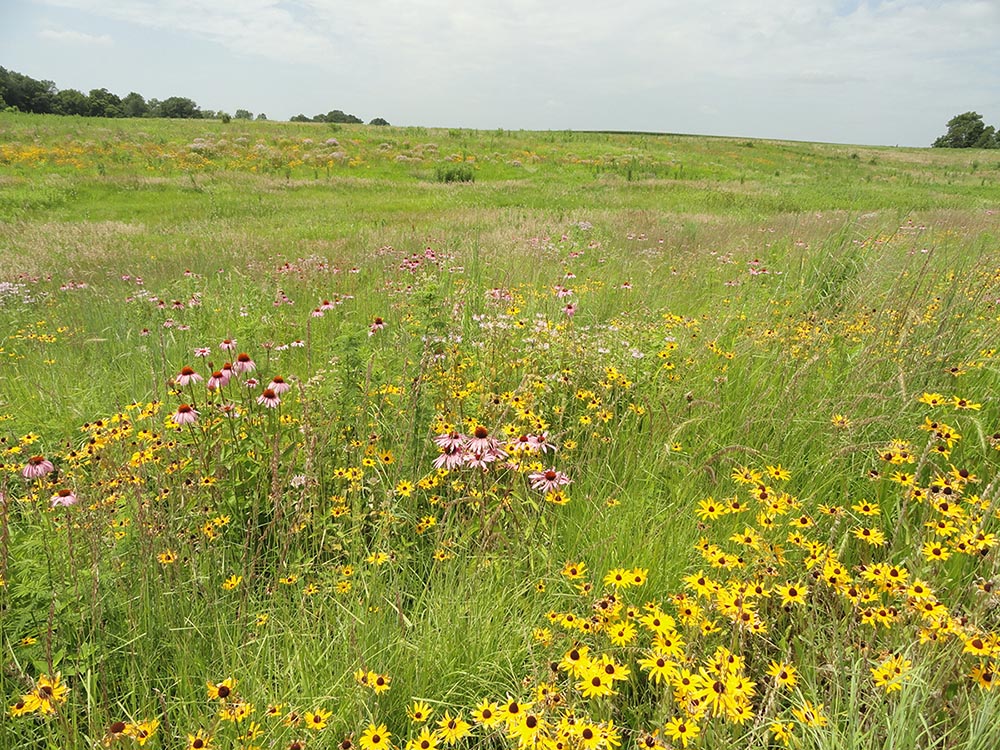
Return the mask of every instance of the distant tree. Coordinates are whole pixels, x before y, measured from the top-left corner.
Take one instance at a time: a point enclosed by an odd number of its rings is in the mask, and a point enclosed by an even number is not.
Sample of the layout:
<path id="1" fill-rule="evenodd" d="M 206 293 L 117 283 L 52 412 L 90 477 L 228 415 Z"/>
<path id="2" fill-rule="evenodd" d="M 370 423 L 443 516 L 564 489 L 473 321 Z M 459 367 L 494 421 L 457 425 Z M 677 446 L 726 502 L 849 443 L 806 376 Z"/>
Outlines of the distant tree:
<path id="1" fill-rule="evenodd" d="M 233 117 L 238 120 L 249 120 L 253 119 L 253 113 L 245 109 L 237 109 Z"/>
<path id="2" fill-rule="evenodd" d="M 290 122 L 312 122 L 311 118 L 308 117 L 301 113 L 297 115 L 290 118 Z"/>
<path id="3" fill-rule="evenodd" d="M 314 122 L 335 123 L 362 124 L 363 120 L 353 115 L 344 112 L 339 110 L 333 110 L 325 114 L 318 114 L 310 119 Z"/>
<path id="4" fill-rule="evenodd" d="M 131 92 L 121 100 L 121 106 L 123 116 L 133 118 L 143 117 L 148 115 L 150 108 L 143 96 L 135 92 Z"/>
<path id="5" fill-rule="evenodd" d="M 222 123 L 226 124 L 231 122 L 232 118 L 227 112 L 221 111 L 217 113 L 213 112 L 209 114 L 208 112 L 203 113 L 203 117 L 211 119 L 220 119 Z"/>
<path id="6" fill-rule="evenodd" d="M 986 126 L 981 115 L 974 111 L 970 111 L 955 116 L 947 123 L 948 131 L 933 142 L 932 147 L 947 148 L 994 148 L 998 146 L 995 130 L 992 126 Z"/>
<path id="7" fill-rule="evenodd" d="M 376 117 L 370 121 L 369 125 L 384 126 L 389 126 L 390 124 L 388 121 L 380 117 Z"/>
<path id="8" fill-rule="evenodd" d="M 158 116 L 169 118 L 196 119 L 201 118 L 203 114 L 196 103 L 190 98 L 174 96 L 160 102 L 158 108 Z"/>
<path id="9" fill-rule="evenodd" d="M 267 121 L 268 119 L 265 113 L 262 112 L 257 114 L 255 119 L 258 121 Z"/>
<path id="10" fill-rule="evenodd" d="M 88 96 L 75 89 L 65 89 L 59 91 L 55 97 L 55 109 L 56 113 L 64 115 L 90 116 L 90 100 Z"/>
<path id="11" fill-rule="evenodd" d="M 121 99 L 117 95 L 110 92 L 105 88 L 94 89 L 89 92 L 89 112 L 90 116 L 101 117 L 119 117 L 124 116 L 121 107 Z"/>
<path id="12" fill-rule="evenodd" d="M 54 83 L 50 81 L 40 81 L 14 71 L 8 71 L 0 66 L 0 94 L 9 106 L 15 107 L 21 111 L 45 114 L 54 112 L 57 91 Z"/>

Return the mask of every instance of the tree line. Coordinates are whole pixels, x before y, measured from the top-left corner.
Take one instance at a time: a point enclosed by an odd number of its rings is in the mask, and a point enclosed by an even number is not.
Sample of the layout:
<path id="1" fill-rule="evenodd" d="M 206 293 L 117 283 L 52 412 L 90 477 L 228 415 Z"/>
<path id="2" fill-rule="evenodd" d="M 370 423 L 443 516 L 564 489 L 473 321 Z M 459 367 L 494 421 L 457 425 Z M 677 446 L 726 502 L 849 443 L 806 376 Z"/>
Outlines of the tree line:
<path id="1" fill-rule="evenodd" d="M 948 131 L 933 142 L 932 147 L 945 148 L 983 148 L 987 149 L 1000 148 L 1000 134 L 995 127 L 985 125 L 982 115 L 971 111 L 954 116 L 947 124 Z"/>
<path id="2" fill-rule="evenodd" d="M 75 89 L 58 89 L 52 81 L 35 79 L 27 75 L 0 67 L 0 111 L 11 109 L 23 112 L 42 114 L 75 115 L 89 117 L 128 118 L 167 118 L 239 120 L 268 120 L 264 113 L 255 114 L 245 109 L 238 109 L 233 116 L 223 111 L 203 109 L 193 100 L 187 97 L 174 96 L 161 100 L 153 98 L 148 99 L 133 91 L 122 98 L 104 88 L 93 89 L 87 94 Z M 308 118 L 301 114 L 290 119 L 294 121 L 344 123 L 363 123 L 361 119 L 338 110 L 334 110 L 327 114 Z M 382 118 L 376 118 L 369 124 L 384 125 L 390 124 Z"/>

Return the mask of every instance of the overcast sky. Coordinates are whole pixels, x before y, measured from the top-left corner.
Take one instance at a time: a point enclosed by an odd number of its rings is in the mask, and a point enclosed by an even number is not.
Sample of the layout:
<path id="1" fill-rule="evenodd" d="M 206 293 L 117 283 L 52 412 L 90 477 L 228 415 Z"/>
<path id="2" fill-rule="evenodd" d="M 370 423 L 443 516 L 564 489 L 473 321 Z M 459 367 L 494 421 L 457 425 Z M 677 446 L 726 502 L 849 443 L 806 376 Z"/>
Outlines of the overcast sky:
<path id="1" fill-rule="evenodd" d="M 928 146 L 953 115 L 973 109 L 1000 127 L 1000 0 L 393 0 L 0 0 L 0 66 L 86 92 L 102 86 L 122 96 L 133 90 L 149 97 L 188 96 L 207 109 L 246 109 L 278 119 L 339 109 L 367 120 L 382 116 L 393 124 L 485 128 L 640 130 L 887 145 Z"/>

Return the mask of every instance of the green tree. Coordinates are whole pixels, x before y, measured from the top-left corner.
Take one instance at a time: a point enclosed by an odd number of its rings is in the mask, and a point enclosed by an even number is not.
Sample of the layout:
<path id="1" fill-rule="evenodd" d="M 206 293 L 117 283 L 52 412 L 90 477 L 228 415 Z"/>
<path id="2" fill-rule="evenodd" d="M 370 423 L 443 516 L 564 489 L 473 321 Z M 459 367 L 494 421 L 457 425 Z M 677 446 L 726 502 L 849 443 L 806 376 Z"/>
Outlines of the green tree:
<path id="1" fill-rule="evenodd" d="M 253 113 L 245 109 L 237 109 L 233 117 L 234 119 L 241 120 L 249 120 L 253 119 Z"/>
<path id="2" fill-rule="evenodd" d="M 14 107 L 24 112 L 43 113 L 51 113 L 55 111 L 56 95 L 57 91 L 54 83 L 50 81 L 40 81 L 14 71 L 8 71 L 0 66 L 0 95 L 6 102 L 8 106 Z"/>
<path id="3" fill-rule="evenodd" d="M 387 126 L 391 124 L 388 121 L 381 117 L 376 117 L 369 122 L 370 125 L 381 126 Z"/>
<path id="4" fill-rule="evenodd" d="M 987 148 L 996 147 L 997 143 L 993 126 L 984 125 L 983 116 L 972 110 L 955 116 L 947 123 L 948 131 L 933 142 L 932 147 L 955 148 Z"/>
<path id="5" fill-rule="evenodd" d="M 119 117 L 124 116 L 121 107 L 121 99 L 117 95 L 110 92 L 105 88 L 94 89 L 89 92 L 89 115 L 99 117 Z"/>
<path id="6" fill-rule="evenodd" d="M 267 121 L 268 119 L 265 113 L 261 112 L 262 113 L 258 113 L 255 119 L 258 121 Z"/>
<path id="7" fill-rule="evenodd" d="M 121 106 L 122 112 L 125 117 L 136 118 L 147 116 L 149 112 L 149 106 L 143 96 L 135 92 L 131 92 L 121 100 Z"/>
<path id="8" fill-rule="evenodd" d="M 90 115 L 90 100 L 87 95 L 75 89 L 65 89 L 59 91 L 55 97 L 55 110 L 58 114 L 86 116 Z"/>
<path id="9" fill-rule="evenodd" d="M 159 103 L 157 116 L 171 118 L 197 119 L 203 116 L 201 111 L 197 104 L 190 98 L 174 96 L 166 99 Z"/>

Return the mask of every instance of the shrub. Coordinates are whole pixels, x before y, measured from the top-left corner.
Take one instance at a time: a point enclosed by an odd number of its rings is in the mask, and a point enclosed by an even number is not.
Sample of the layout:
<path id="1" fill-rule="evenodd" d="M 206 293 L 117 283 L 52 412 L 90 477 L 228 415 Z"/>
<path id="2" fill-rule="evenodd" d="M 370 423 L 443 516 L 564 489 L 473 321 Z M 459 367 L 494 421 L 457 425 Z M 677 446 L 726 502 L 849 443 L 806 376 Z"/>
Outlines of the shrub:
<path id="1" fill-rule="evenodd" d="M 435 171 L 436 181 L 448 183 L 452 182 L 475 182 L 475 176 L 472 166 L 464 164 L 442 164 L 437 167 Z"/>

